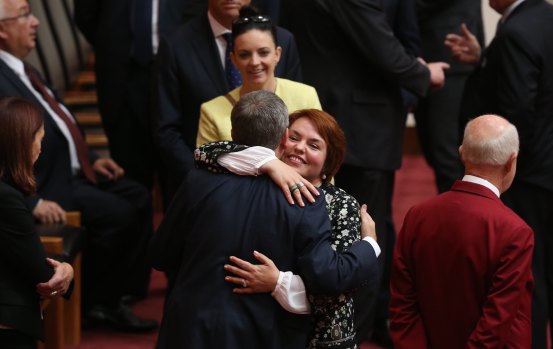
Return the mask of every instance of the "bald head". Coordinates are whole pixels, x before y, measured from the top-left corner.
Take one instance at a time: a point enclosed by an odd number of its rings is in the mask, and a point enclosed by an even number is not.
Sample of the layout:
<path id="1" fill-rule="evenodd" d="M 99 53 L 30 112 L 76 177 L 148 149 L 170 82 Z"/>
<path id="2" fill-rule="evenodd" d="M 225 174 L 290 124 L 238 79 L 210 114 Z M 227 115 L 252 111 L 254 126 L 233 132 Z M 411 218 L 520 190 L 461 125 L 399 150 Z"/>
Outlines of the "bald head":
<path id="1" fill-rule="evenodd" d="M 465 174 L 472 175 L 482 178 L 488 181 L 498 188 L 501 193 L 507 190 L 511 185 L 516 172 L 516 167 L 519 145 L 518 133 L 515 127 L 505 119 L 496 115 L 483 115 L 469 122 L 466 127 L 462 144 L 460 148 L 460 153 L 461 159 L 465 167 Z"/>
<path id="2" fill-rule="evenodd" d="M 476 165 L 505 165 L 513 154 L 518 154 L 519 144 L 518 134 L 515 126 L 502 117 L 495 115 L 483 115 L 472 120 L 468 123 L 465 129 L 462 147 L 462 159 Z"/>

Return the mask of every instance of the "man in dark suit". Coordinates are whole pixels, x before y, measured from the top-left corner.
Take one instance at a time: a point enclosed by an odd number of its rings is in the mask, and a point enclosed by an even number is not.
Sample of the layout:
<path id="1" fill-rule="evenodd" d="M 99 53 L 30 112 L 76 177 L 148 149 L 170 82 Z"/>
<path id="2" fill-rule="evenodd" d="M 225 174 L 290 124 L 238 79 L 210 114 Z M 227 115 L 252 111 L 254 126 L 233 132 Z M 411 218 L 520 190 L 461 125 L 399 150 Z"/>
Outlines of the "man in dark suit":
<path id="1" fill-rule="evenodd" d="M 268 294 L 242 296 L 231 292 L 234 286 L 226 282 L 224 266 L 230 255 L 253 261 L 252 251 L 256 250 L 270 257 L 279 268 L 301 275 L 309 292 L 335 293 L 369 281 L 371 271 L 376 273 L 376 254 L 370 244 L 364 240 L 354 243 L 345 254 L 336 254 L 329 244 L 330 224 L 323 197 L 318 197 L 315 203 L 302 208 L 297 205 L 290 205 L 278 187 L 266 176 L 244 176 L 217 174 L 195 169 L 190 171 L 174 199 L 149 249 L 155 269 L 177 272 L 177 281 L 168 299 L 158 341 L 157 348 L 189 347 L 194 348 L 305 348 L 311 326 L 310 317 L 288 313 Z M 261 90 L 244 95 L 233 109 L 231 116 L 233 139 L 242 144 L 263 146 L 275 150 L 283 137 L 287 137 L 288 111 L 283 101 L 273 93 Z"/>
<path id="2" fill-rule="evenodd" d="M 346 134 L 347 150 L 345 162 L 336 178 L 336 184 L 361 202 L 367 203 L 371 214 L 377 225 L 382 245 L 386 245 L 386 237 L 396 233 L 386 230 L 393 229 L 391 215 L 391 202 L 395 170 L 400 166 L 402 155 L 402 140 L 406 117 L 401 96 L 400 86 L 420 96 L 425 96 L 431 85 L 439 86 L 443 84 L 443 65 L 438 63 L 425 66 L 414 57 L 407 54 L 401 44 L 393 35 L 379 0 L 347 0 L 343 1 L 323 0 L 282 0 L 283 19 L 297 39 L 306 83 L 316 88 L 324 110 L 335 116 Z M 367 335 L 371 310 L 368 305 L 360 305 L 356 310 L 358 340 L 363 339 Z M 381 259 L 386 260 L 386 248 Z"/>
<path id="3" fill-rule="evenodd" d="M 149 196 L 144 187 L 123 177 L 124 170 L 111 159 L 98 157 L 95 153 L 89 151 L 74 118 L 61 101 L 44 82 L 35 70 L 23 61 L 35 46 L 36 30 L 40 22 L 33 16 L 27 0 L 0 0 L 0 57 L 0 96 L 20 96 L 36 104 L 40 109 L 44 118 L 45 136 L 43 140 L 41 154 L 35 166 L 38 195 L 29 199 L 29 205 L 36 219 L 44 223 L 59 223 L 65 221 L 65 210 L 77 210 L 81 212 L 83 225 L 88 229 L 89 237 L 84 255 L 83 292 L 85 310 L 91 319 L 120 329 L 133 331 L 148 330 L 156 326 L 155 321 L 147 321 L 137 318 L 126 305 L 119 303 L 122 296 L 129 293 L 144 297 L 147 289 L 150 269 L 142 257 L 152 232 Z"/>
<path id="4" fill-rule="evenodd" d="M 422 58 L 428 61 L 442 61 L 450 63 L 450 68 L 446 73 L 447 82 L 443 88 L 421 99 L 415 113 L 417 131 L 422 150 L 427 161 L 434 170 L 438 191 L 443 192 L 449 190 L 452 184 L 462 175 L 463 171 L 458 155 L 459 136 L 463 129 L 459 130 L 459 111 L 465 83 L 474 68 L 456 61 L 452 59 L 450 50 L 442 44 L 447 34 L 457 32 L 463 22 L 476 36 L 481 45 L 484 41 L 484 35 L 481 8 L 481 0 L 454 0 L 450 1 L 418 0 L 416 4 L 422 45 Z"/>
<path id="5" fill-rule="evenodd" d="M 546 326 L 553 313 L 553 255 L 553 240 L 551 239 L 553 208 L 553 124 L 553 67 L 550 63 L 553 59 L 553 6 L 541 0 L 526 0 L 522 2 L 511 0 L 490 1 L 490 5 L 502 15 L 496 35 L 488 47 L 482 53 L 473 35 L 466 30 L 462 35 L 449 35 L 448 40 L 454 54 L 463 62 L 476 64 L 477 68 L 467 82 L 463 103 L 462 118 L 466 120 L 484 112 L 493 112 L 504 116 L 514 124 L 520 132 L 521 144 L 518 171 L 513 185 L 504 197 L 504 201 L 531 226 L 535 233 L 536 247 L 534 252 L 533 269 L 536 285 L 534 293 L 532 319 L 533 329 L 532 348 L 546 348 Z"/>
<path id="6" fill-rule="evenodd" d="M 157 84 L 158 92 L 157 110 L 160 157 L 164 168 L 166 203 L 170 200 L 170 196 L 174 193 L 188 171 L 193 168 L 193 160 L 192 151 L 195 147 L 201 103 L 225 94 L 232 89 L 225 76 L 224 57 L 226 43 L 221 34 L 230 32 L 232 21 L 238 17 L 240 7 L 250 4 L 250 0 L 238 0 L 230 2 L 225 0 L 208 0 L 208 13 L 198 17 L 185 24 L 170 36 L 161 39 L 158 60 L 159 75 Z M 277 40 L 282 49 L 282 55 L 275 71 L 276 76 L 292 80 L 301 81 L 301 75 L 299 59 L 293 36 L 282 28 L 277 28 Z"/>
<path id="7" fill-rule="evenodd" d="M 391 287 L 391 330 L 395 349 L 412 348 L 529 348 L 531 340 L 531 303 L 533 283 L 531 265 L 534 240 L 531 228 L 519 217 L 501 202 L 499 195 L 508 189 L 515 176 L 519 142 L 516 128 L 506 120 L 494 115 L 484 115 L 473 120 L 467 126 L 463 143 L 459 149 L 461 159 L 465 167 L 465 176 L 454 184 L 451 190 L 412 208 L 407 214 L 394 251 Z"/>
<path id="8" fill-rule="evenodd" d="M 151 189 L 154 175 L 157 166 L 152 114 L 152 104 L 153 64 L 160 36 L 170 33 L 186 21 L 205 12 L 206 3 L 202 0 L 123 0 L 119 1 L 75 0 L 75 22 L 87 40 L 94 47 L 96 82 L 99 109 L 105 132 L 108 137 L 110 154 L 126 171 L 126 175 Z M 145 43 L 145 50 L 137 49 L 137 42 Z"/>

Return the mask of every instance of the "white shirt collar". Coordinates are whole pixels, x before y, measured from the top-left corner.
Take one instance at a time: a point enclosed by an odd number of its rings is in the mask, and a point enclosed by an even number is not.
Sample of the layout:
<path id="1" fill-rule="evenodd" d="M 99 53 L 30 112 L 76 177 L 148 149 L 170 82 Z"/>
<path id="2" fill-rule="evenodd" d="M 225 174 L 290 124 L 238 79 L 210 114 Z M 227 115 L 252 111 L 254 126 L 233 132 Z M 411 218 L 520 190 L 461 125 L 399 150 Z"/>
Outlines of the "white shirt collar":
<path id="1" fill-rule="evenodd" d="M 24 65 L 23 61 L 11 54 L 3 50 L 0 50 L 0 59 L 2 59 L 8 66 L 10 68 L 18 75 L 21 76 L 26 76 L 25 72 Z"/>
<path id="2" fill-rule="evenodd" d="M 208 17 L 209 23 L 215 38 L 219 37 L 224 34 L 226 33 L 230 33 L 231 31 L 230 30 L 226 28 L 215 19 L 209 11 L 208 12 Z"/>
<path id="3" fill-rule="evenodd" d="M 508 17 L 514 10 L 517 7 L 523 2 L 526 0 L 518 0 L 514 2 L 505 10 L 500 19 L 501 22 L 504 23 Z"/>
<path id="4" fill-rule="evenodd" d="M 482 178 L 475 176 L 469 175 L 465 175 L 462 179 L 462 181 L 470 182 L 484 186 L 491 190 L 492 190 L 497 197 L 500 197 L 500 192 L 498 188 L 488 181 Z"/>

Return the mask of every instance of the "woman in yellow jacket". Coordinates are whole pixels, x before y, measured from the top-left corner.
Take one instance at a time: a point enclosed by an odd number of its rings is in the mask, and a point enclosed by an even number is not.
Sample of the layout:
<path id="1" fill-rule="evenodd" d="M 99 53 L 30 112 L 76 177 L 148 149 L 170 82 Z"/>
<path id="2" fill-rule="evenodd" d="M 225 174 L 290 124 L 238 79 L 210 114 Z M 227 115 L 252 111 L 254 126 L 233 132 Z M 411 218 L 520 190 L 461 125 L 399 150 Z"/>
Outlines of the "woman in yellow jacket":
<path id="1" fill-rule="evenodd" d="M 297 110 L 310 108 L 322 109 L 315 89 L 311 86 L 280 78 L 276 78 L 274 74 L 275 68 L 280 58 L 281 48 L 277 45 L 275 25 L 271 21 L 269 17 L 259 15 L 251 8 L 247 7 L 240 10 L 240 17 L 233 24 L 232 30 L 233 38 L 233 51 L 231 55 L 231 59 L 239 71 L 244 83 L 227 94 L 202 104 L 197 137 L 196 141 L 197 145 L 220 140 L 231 140 L 231 127 L 230 114 L 235 103 L 239 100 L 241 95 L 258 90 L 272 91 L 283 100 L 291 113 Z"/>

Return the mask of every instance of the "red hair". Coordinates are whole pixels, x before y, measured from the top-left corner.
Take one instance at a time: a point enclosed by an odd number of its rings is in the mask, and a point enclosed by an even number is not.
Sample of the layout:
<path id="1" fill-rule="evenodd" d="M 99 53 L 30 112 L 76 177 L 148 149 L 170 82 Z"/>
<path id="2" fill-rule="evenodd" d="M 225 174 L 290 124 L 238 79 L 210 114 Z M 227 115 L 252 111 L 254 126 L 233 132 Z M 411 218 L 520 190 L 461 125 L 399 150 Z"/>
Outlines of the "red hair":
<path id="1" fill-rule="evenodd" d="M 321 175 L 327 176 L 324 179 L 322 178 L 323 183 L 327 183 L 335 176 L 344 160 L 346 148 L 346 141 L 344 133 L 333 116 L 323 111 L 315 109 L 303 109 L 290 114 L 289 119 L 290 120 L 289 124 L 290 126 L 296 121 L 301 118 L 307 118 L 312 122 L 320 135 L 325 142 L 327 147 L 327 154 Z"/>

